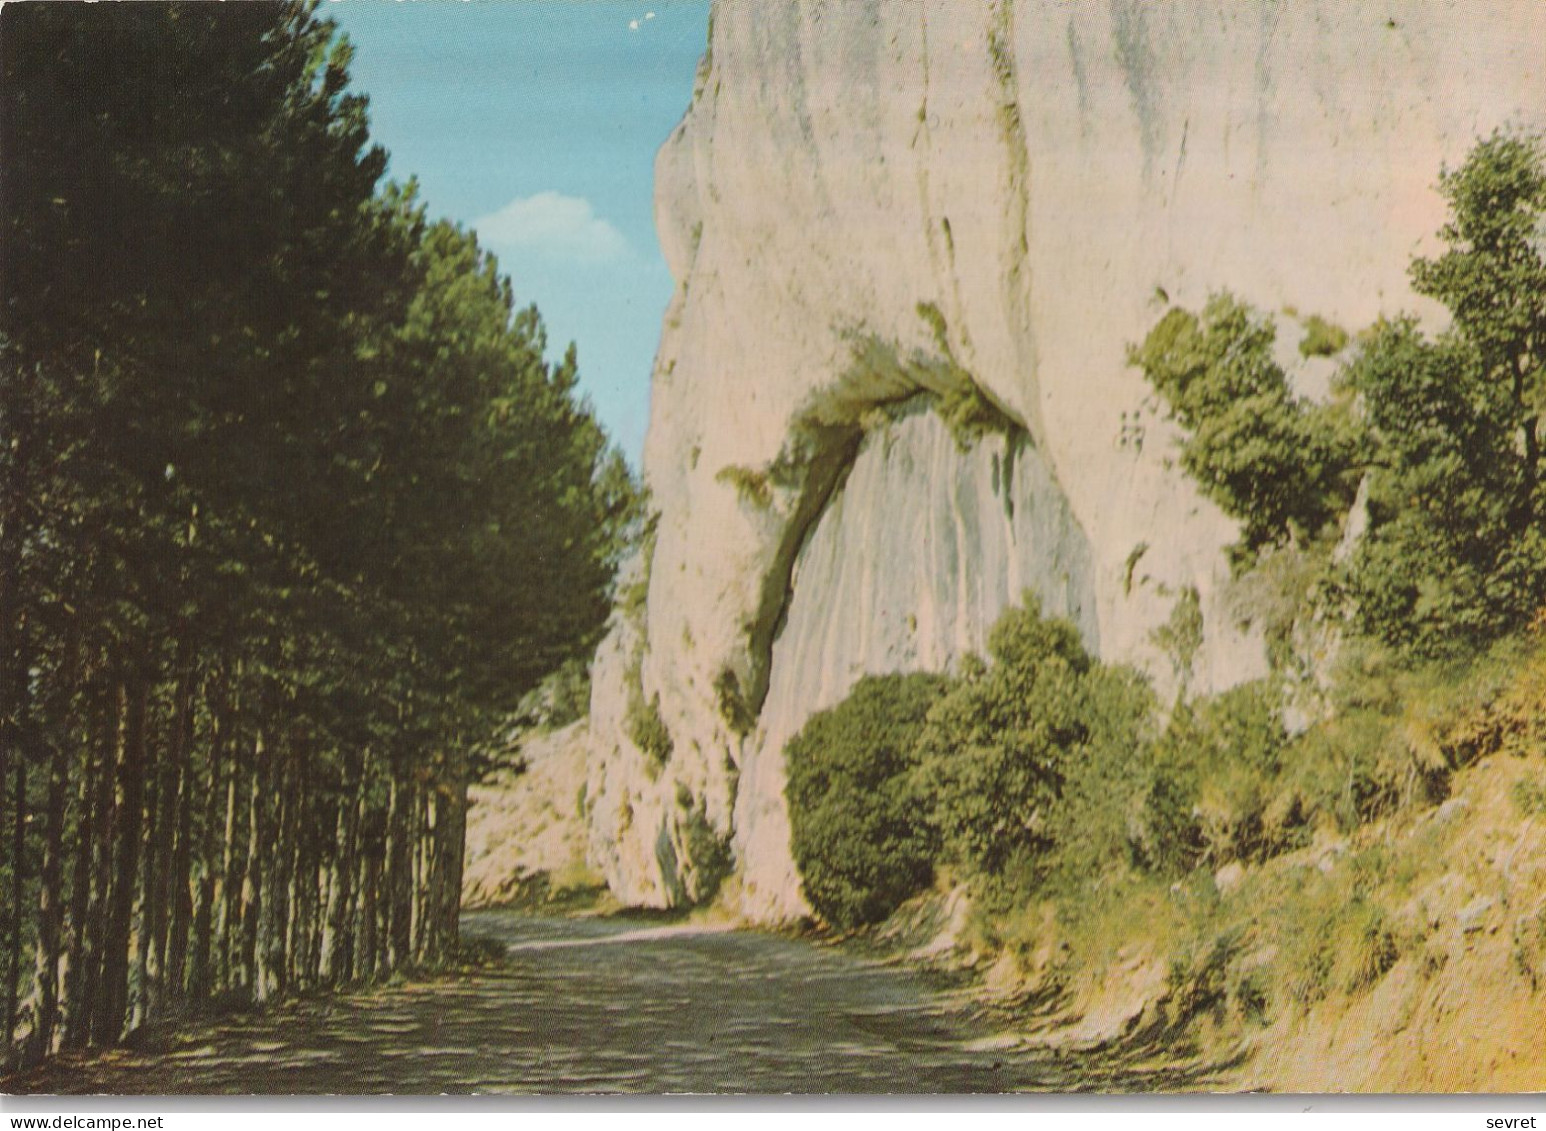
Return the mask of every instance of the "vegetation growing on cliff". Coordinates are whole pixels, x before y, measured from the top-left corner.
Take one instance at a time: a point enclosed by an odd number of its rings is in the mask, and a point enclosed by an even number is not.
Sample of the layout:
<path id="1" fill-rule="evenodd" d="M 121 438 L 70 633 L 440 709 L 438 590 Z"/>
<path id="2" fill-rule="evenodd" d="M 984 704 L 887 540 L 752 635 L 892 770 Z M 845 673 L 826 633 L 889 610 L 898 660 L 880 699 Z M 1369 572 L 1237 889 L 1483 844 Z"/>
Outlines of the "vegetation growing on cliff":
<path id="1" fill-rule="evenodd" d="M 1022 427 L 991 400 L 974 379 L 957 361 L 949 340 L 948 328 L 944 315 L 936 304 L 922 301 L 916 308 L 917 313 L 929 328 L 938 354 L 938 361 L 919 363 L 935 372 L 931 392 L 934 408 L 962 451 L 970 450 L 984 435 L 997 433 L 1010 438 L 1024 433 Z"/>
<path id="2" fill-rule="evenodd" d="M 1540 545 L 1539 407 L 1546 375 L 1546 159 L 1538 142 L 1496 135 L 1440 182 L 1453 210 L 1443 256 L 1413 263 L 1414 286 L 1451 308 L 1452 327 L 1430 338 L 1409 318 L 1378 324 L 1351 349 L 1329 323 L 1310 327 L 1304 355 L 1346 354 L 1328 404 L 1298 398 L 1273 354 L 1273 326 L 1230 295 L 1216 296 L 1200 314 L 1172 309 L 1133 355 L 1184 429 L 1180 462 L 1241 526 L 1234 564 L 1257 590 L 1266 584 L 1276 677 L 1208 697 L 1188 697 L 1184 688 L 1202 633 L 1198 596 L 1187 590 L 1154 640 L 1172 657 L 1184 690 L 1166 719 L 1138 675 L 1094 661 L 1069 625 L 1042 620 L 1032 598 L 993 628 L 987 661 L 968 658 L 926 711 L 911 754 L 892 761 L 893 787 L 908 791 L 907 820 L 924 819 L 931 859 L 909 875 L 967 887 L 975 897 L 970 944 L 1010 960 L 1027 985 L 1062 1002 L 1098 1000 L 1119 965 L 1162 964 L 1129 1020 L 1175 1035 L 1223 1024 L 1235 1033 L 1302 1024 L 1333 1004 L 1362 998 L 1392 978 L 1411 1002 L 1480 922 L 1494 922 L 1490 895 L 1451 903 L 1436 846 L 1449 838 L 1439 806 L 1464 779 L 1468 797 L 1489 795 L 1465 774 L 1486 758 L 1514 813 L 1535 814 L 1541 804 L 1541 641 L 1526 629 L 1546 602 L 1546 546 Z M 1290 732 L 1283 707 L 1297 623 L 1317 616 L 1345 637 L 1321 713 Z M 1505 979 L 1534 994 L 1545 978 L 1540 885 L 1504 875 L 1520 902 Z M 856 713 L 848 702 L 815 719 L 797 750 L 813 764 Z M 1343 540 L 1356 497 L 1368 505 L 1361 538 Z M 890 899 L 832 921 L 848 926 L 884 913 Z M 801 874 L 833 865 L 806 843 Z M 809 793 L 790 793 L 792 819 L 798 824 Z"/>
<path id="3" fill-rule="evenodd" d="M 1131 354 L 1185 430 L 1180 460 L 1207 494 L 1243 525 L 1236 560 L 1247 566 L 1269 547 L 1307 543 L 1345 523 L 1359 483 L 1366 485 L 1368 527 L 1347 564 L 1329 579 L 1348 596 L 1357 628 L 1415 657 L 1462 656 L 1523 627 L 1546 600 L 1546 542 L 1537 519 L 1543 509 L 1541 408 L 1546 392 L 1546 152 L 1538 139 L 1497 134 L 1479 144 L 1460 167 L 1442 174 L 1439 187 L 1450 204 L 1450 220 L 1438 233 L 1448 248 L 1437 259 L 1416 258 L 1410 268 L 1415 291 L 1444 303 L 1453 317 L 1449 329 L 1429 338 L 1411 317 L 1381 322 L 1364 335 L 1353 357 L 1340 368 L 1330 403 L 1316 405 L 1292 395 L 1282 369 L 1271 360 L 1272 326 L 1228 294 L 1211 299 L 1200 316 L 1173 308 Z"/>
<path id="4" fill-rule="evenodd" d="M 1009 962 L 1025 985 L 1072 1010 L 1112 1008 L 1110 986 L 1159 965 L 1122 1024 L 1176 1037 L 1223 1025 L 1238 1036 L 1275 1026 L 1283 1035 L 1375 990 L 1417 1012 L 1446 962 L 1475 949 L 1474 932 L 1512 923 L 1500 984 L 1530 995 L 1546 983 L 1546 873 L 1519 868 L 1514 825 L 1543 811 L 1541 607 L 1546 606 L 1546 547 L 1541 544 L 1540 408 L 1546 387 L 1546 156 L 1539 141 L 1496 134 L 1440 181 L 1452 208 L 1444 255 L 1412 264 L 1414 287 L 1450 308 L 1452 326 L 1431 337 L 1406 318 L 1379 323 L 1353 345 L 1329 323 L 1311 325 L 1301 353 L 1344 359 L 1328 403 L 1299 398 L 1273 355 L 1272 324 L 1226 294 L 1197 314 L 1172 309 L 1133 355 L 1182 426 L 1181 461 L 1211 498 L 1242 522 L 1234 565 L 1257 590 L 1266 585 L 1275 677 L 1208 697 L 1181 696 L 1165 718 L 1141 677 L 1088 656 L 1071 626 L 1041 619 L 1032 598 L 993 628 L 987 661 L 968 658 L 929 707 L 895 778 L 928 826 L 929 868 L 941 886 L 964 884 L 975 899 L 967 945 Z M 1336 670 L 1319 672 L 1324 710 L 1289 727 L 1284 695 L 1303 673 L 1288 662 L 1298 627 L 1314 619 L 1342 638 Z M 1199 601 L 1187 590 L 1156 637 L 1184 679 L 1202 637 Z M 1444 860 L 1444 845 L 1500 839 L 1493 870 Z M 815 719 L 799 750 L 813 762 L 823 758 Z M 854 710 L 847 702 L 816 718 L 830 728 Z M 1486 807 L 1486 826 L 1456 817 L 1474 803 Z M 829 866 L 809 844 L 801 869 Z M 1510 891 L 1506 916 L 1488 892 Z M 790 792 L 794 821 L 808 797 Z"/>
<path id="5" fill-rule="evenodd" d="M 1234 550 L 1235 561 L 1246 566 L 1268 547 L 1310 541 L 1349 507 L 1356 489 L 1349 433 L 1350 410 L 1345 400 L 1318 406 L 1294 395 L 1284 371 L 1272 358 L 1274 331 L 1270 323 L 1227 294 L 1211 299 L 1200 315 L 1173 307 L 1129 358 L 1142 369 L 1187 433 L 1181 447 L 1181 465 L 1213 500 L 1242 523 L 1242 538 Z"/>
<path id="6" fill-rule="evenodd" d="M 626 675 L 627 697 L 625 724 L 629 739 L 645 755 L 651 777 L 657 776 L 669 761 L 674 751 L 674 744 L 660 711 L 660 699 L 659 694 L 646 698 L 642 690 L 640 673 L 632 667 Z"/>

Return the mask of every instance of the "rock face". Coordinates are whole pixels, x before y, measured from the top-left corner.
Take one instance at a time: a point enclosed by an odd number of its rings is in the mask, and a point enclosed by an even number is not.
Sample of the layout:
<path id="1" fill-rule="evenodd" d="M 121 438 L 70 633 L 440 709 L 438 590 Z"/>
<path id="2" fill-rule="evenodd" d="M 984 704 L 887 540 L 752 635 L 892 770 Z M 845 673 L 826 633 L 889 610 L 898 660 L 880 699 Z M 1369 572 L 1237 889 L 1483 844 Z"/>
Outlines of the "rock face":
<path id="1" fill-rule="evenodd" d="M 1409 292 L 1404 270 L 1444 218 L 1436 174 L 1496 127 L 1546 123 L 1546 15 L 1537 3 L 1435 2 L 1386 8 L 1342 2 L 920 3 L 836 0 L 780 6 L 719 2 L 692 107 L 657 159 L 657 226 L 677 283 L 657 360 L 645 470 L 659 516 L 653 548 L 637 579 L 644 603 L 620 619 L 596 660 L 589 787 L 590 855 L 623 900 L 658 905 L 705 899 L 734 867 L 724 897 L 753 919 L 784 920 L 805 910 L 788 854 L 781 746 L 811 712 L 839 700 L 862 673 L 944 667 L 981 646 L 995 615 L 1031 586 L 1051 611 L 1072 616 L 1104 658 L 1141 664 L 1167 689 L 1182 666 L 1154 644 L 1154 632 L 1194 590 L 1205 632 L 1188 674 L 1194 690 L 1224 687 L 1265 671 L 1260 634 L 1232 591 L 1223 552 L 1235 528 L 1173 468 L 1173 436 L 1124 356 L 1172 302 L 1195 307 L 1223 287 L 1265 310 L 1324 314 L 1353 329 L 1399 308 L 1426 311 Z M 910 397 L 969 394 L 973 386 L 1018 427 L 964 444 Z M 670 733 L 666 756 L 639 748 L 645 714 Z"/>
<path id="2" fill-rule="evenodd" d="M 532 735 L 521 744 L 523 768 L 519 774 L 506 770 L 470 787 L 461 904 L 466 908 L 496 906 L 529 898 L 536 890 L 547 893 L 584 879 L 587 839 L 584 820 L 586 771 L 589 745 L 587 727 L 581 721 L 557 731 Z"/>

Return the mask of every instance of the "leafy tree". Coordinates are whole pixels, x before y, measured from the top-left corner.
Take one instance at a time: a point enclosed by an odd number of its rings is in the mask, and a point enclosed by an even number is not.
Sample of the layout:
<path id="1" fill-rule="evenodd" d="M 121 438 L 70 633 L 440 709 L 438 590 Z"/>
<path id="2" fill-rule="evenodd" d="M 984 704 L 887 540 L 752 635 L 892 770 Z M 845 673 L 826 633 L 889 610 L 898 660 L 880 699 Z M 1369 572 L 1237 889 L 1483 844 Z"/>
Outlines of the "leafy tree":
<path id="1" fill-rule="evenodd" d="M 1041 617 L 1031 596 L 1024 607 L 1006 612 L 989 633 L 989 652 L 994 664 L 966 664 L 959 682 L 932 710 L 920 742 L 921 759 L 918 776 L 931 799 L 944 858 L 979 876 L 996 877 L 1045 853 L 1052 843 L 1049 821 L 1061 792 L 1068 762 L 1091 735 L 1084 709 L 1085 680 L 1093 664 L 1071 623 Z"/>
<path id="2" fill-rule="evenodd" d="M 1416 259 L 1411 270 L 1414 289 L 1443 303 L 1453 315 L 1453 331 L 1475 354 L 1485 392 L 1484 406 L 1497 423 L 1512 430 L 1521 448 L 1516 504 L 1521 522 L 1528 522 L 1536 513 L 1541 454 L 1540 421 L 1546 402 L 1546 151 L 1538 138 L 1498 133 L 1478 144 L 1459 168 L 1442 173 L 1439 188 L 1450 204 L 1450 218 L 1439 233 L 1449 249 L 1437 259 Z"/>
<path id="3" fill-rule="evenodd" d="M 1432 341 L 1407 317 L 1373 327 L 1337 380 L 1338 395 L 1329 405 L 1308 405 L 1290 395 L 1283 373 L 1271 360 L 1272 328 L 1231 297 L 1216 296 L 1200 315 L 1172 309 L 1131 355 L 1183 424 L 1182 463 L 1207 493 L 1244 526 L 1236 562 L 1248 562 L 1265 546 L 1308 539 L 1345 515 L 1359 479 L 1368 486 L 1369 529 L 1343 579 L 1362 629 L 1413 656 L 1435 657 L 1473 650 L 1523 625 L 1546 600 L 1546 540 L 1537 523 L 1543 506 L 1541 418 L 1546 402 L 1546 150 L 1537 138 L 1498 133 L 1478 144 L 1459 168 L 1442 173 L 1439 186 L 1451 209 L 1439 236 L 1449 246 L 1438 258 L 1413 260 L 1413 288 L 1449 307 L 1453 324 Z"/>
<path id="4" fill-rule="evenodd" d="M 1348 582 L 1362 627 L 1409 653 L 1432 655 L 1476 646 L 1506 631 L 1531 612 L 1540 594 L 1540 545 L 1532 530 L 1518 526 L 1521 469 L 1508 414 L 1486 410 L 1488 387 L 1475 352 L 1453 335 L 1429 344 L 1410 321 L 1382 325 L 1349 370 L 1349 383 L 1361 393 L 1375 459 L 1369 473 L 1369 531 L 1353 562 Z"/>
<path id="5" fill-rule="evenodd" d="M 1353 566 L 1351 584 L 1363 628 L 1412 654 L 1434 656 L 1474 649 L 1525 623 L 1546 598 L 1546 543 L 1535 519 L 1541 510 L 1540 419 L 1546 376 L 1546 160 L 1538 141 L 1498 134 L 1478 145 L 1460 168 L 1443 174 L 1439 186 L 1450 203 L 1451 219 L 1439 233 L 1450 248 L 1436 259 L 1418 259 L 1411 265 L 1414 288 L 1447 304 L 1454 316 L 1451 328 L 1430 343 L 1409 319 L 1380 325 L 1348 371 L 1346 381 L 1359 395 L 1368 424 L 1370 529 Z"/>
<path id="6" fill-rule="evenodd" d="M 917 761 L 916 744 L 928 712 L 946 688 L 948 680 L 935 674 L 871 676 L 859 681 L 842 704 L 813 716 L 785 749 L 793 853 L 811 904 L 825 920 L 844 929 L 884 919 L 904 900 L 926 887 L 931 878 L 933 856 L 926 816 L 910 788 Z"/>
<path id="7" fill-rule="evenodd" d="M 1242 523 L 1242 540 L 1235 550 L 1236 562 L 1250 562 L 1265 547 L 1312 539 L 1346 507 L 1352 496 L 1348 472 L 1350 439 L 1344 406 L 1316 407 L 1293 394 L 1283 370 L 1273 361 L 1274 326 L 1231 295 L 1214 295 L 1200 315 L 1173 307 L 1139 346 L 1130 349 L 1130 363 L 1140 366 L 1186 432 L 1181 444 L 1182 465 L 1209 497 Z"/>
<path id="8" fill-rule="evenodd" d="M 1142 819 L 1156 788 L 1153 743 L 1157 701 L 1145 677 L 1132 668 L 1095 663 L 1083 678 L 1079 708 L 1088 734 L 1085 741 L 1065 760 L 1062 791 L 1047 826 L 1053 849 L 1045 867 L 1050 882 L 1059 890 L 1072 891 L 1088 885 L 1096 878 L 1115 874 L 1125 865 L 1153 868 L 1154 843 L 1168 836 L 1169 830 Z"/>

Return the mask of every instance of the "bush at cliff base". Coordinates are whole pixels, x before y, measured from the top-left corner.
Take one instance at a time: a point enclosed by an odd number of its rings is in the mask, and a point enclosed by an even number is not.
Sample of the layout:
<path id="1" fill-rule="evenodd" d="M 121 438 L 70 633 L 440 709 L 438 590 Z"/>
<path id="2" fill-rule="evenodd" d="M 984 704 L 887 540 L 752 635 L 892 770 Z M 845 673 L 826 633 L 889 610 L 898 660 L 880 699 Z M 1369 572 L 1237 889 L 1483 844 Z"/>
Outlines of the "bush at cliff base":
<path id="1" fill-rule="evenodd" d="M 928 674 L 865 677 L 839 706 L 813 716 L 786 748 L 792 848 L 810 903 L 822 918 L 836 927 L 849 928 L 880 921 L 932 881 L 933 848 L 924 810 L 910 791 L 918 738 L 929 710 L 949 686 L 946 677 Z"/>

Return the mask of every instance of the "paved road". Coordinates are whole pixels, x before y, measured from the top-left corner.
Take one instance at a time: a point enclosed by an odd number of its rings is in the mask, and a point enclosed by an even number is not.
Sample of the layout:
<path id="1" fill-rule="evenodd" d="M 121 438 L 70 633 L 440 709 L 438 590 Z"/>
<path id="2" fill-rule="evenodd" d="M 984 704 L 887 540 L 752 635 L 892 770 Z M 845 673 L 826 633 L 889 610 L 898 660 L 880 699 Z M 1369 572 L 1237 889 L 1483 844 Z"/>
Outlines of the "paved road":
<path id="1" fill-rule="evenodd" d="M 746 932 L 714 932 L 620 920 L 533 919 L 501 911 L 465 915 L 464 933 L 496 940 L 508 948 L 502 965 L 468 974 L 307 1002 L 191 1029 L 154 1051 L 118 1051 L 87 1062 L 62 1065 L 25 1083 L 26 1091 L 138 1093 L 255 1093 L 758 1092 L 978 1092 L 1131 1088 L 1182 1083 L 1081 1060 L 996 1050 L 993 1028 L 956 999 L 907 970 L 806 941 Z"/>

